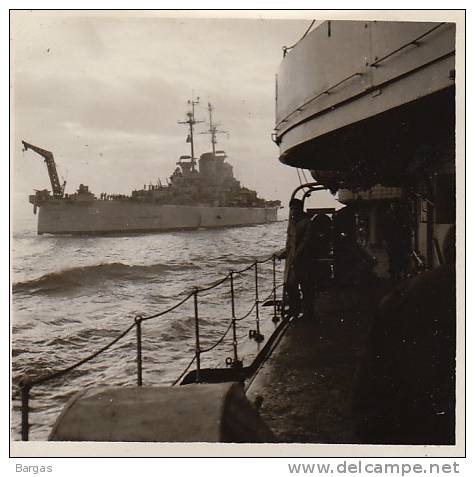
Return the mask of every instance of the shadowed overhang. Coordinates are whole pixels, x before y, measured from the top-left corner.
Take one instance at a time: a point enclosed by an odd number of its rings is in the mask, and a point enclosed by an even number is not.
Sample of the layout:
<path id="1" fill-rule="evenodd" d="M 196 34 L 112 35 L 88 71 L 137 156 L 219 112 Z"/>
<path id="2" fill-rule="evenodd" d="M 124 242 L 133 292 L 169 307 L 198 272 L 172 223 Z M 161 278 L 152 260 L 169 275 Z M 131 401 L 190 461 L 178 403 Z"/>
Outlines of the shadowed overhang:
<path id="1" fill-rule="evenodd" d="M 288 165 L 317 171 L 314 176 L 337 178 L 351 188 L 367 187 L 377 183 L 397 184 L 406 173 L 433 166 L 454 152 L 455 130 L 455 25 L 446 23 L 370 22 L 324 22 L 286 55 L 282 63 L 277 80 L 275 141 L 280 147 L 280 161 Z"/>

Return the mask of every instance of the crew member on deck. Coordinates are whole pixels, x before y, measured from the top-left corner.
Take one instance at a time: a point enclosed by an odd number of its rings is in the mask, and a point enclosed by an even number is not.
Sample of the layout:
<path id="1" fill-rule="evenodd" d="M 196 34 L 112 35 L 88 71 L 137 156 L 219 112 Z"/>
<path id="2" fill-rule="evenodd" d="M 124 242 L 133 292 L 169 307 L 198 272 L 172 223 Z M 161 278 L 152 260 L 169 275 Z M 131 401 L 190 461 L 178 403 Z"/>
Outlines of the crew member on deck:
<path id="1" fill-rule="evenodd" d="M 303 312 L 305 317 L 313 315 L 314 290 L 314 280 L 312 275 L 311 264 L 308 255 L 308 250 L 307 243 L 305 239 L 310 223 L 310 219 L 303 209 L 303 203 L 300 199 L 292 198 L 289 204 L 290 214 L 287 236 L 285 274 L 286 292 L 291 315 L 297 316 L 300 312 L 300 293 L 302 293 Z"/>
<path id="2" fill-rule="evenodd" d="M 312 217 L 311 222 L 304 239 L 304 246 L 309 262 L 311 263 L 312 269 L 309 274 L 309 279 L 313 279 L 313 288 L 321 289 L 329 286 L 332 274 L 331 270 L 332 246 L 332 220 L 326 214 L 317 214 Z"/>

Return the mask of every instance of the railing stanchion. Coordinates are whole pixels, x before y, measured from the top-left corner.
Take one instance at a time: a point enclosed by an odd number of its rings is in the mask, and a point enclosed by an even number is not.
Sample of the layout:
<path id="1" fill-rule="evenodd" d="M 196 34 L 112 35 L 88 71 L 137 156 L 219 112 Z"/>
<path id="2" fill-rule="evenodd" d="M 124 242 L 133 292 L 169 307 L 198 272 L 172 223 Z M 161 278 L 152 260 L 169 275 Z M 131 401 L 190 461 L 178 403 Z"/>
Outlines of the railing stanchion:
<path id="1" fill-rule="evenodd" d="M 272 320 L 274 323 L 279 321 L 279 317 L 277 314 L 277 306 L 276 285 L 276 254 L 273 254 L 272 258 L 273 270 L 273 316 Z"/>
<path id="2" fill-rule="evenodd" d="M 230 281 L 231 303 L 232 323 L 233 343 L 233 354 L 234 354 L 232 366 L 235 367 L 242 367 L 242 361 L 239 360 L 238 355 L 238 346 L 237 339 L 236 324 L 235 307 L 234 286 L 233 271 L 231 270 L 229 275 L 230 277 Z"/>
<path id="3" fill-rule="evenodd" d="M 256 332 L 254 336 L 254 339 L 259 342 L 263 341 L 264 337 L 260 332 L 259 308 L 259 298 L 258 275 L 258 262 L 256 261 L 254 265 L 255 271 L 255 299 L 256 321 Z"/>
<path id="4" fill-rule="evenodd" d="M 185 370 L 185 373 L 192 366 L 192 362 L 196 360 L 195 382 L 201 382 L 201 364 L 200 360 L 201 354 L 210 351 L 220 344 L 227 335 L 231 328 L 233 333 L 233 361 L 229 356 L 226 360 L 226 364 L 231 364 L 236 367 L 241 367 L 242 363 L 238 355 L 237 322 L 250 316 L 255 306 L 256 330 L 249 330 L 249 337 L 259 342 L 263 341 L 264 337 L 261 333 L 259 315 L 259 287 L 258 264 L 268 262 L 272 257 L 273 263 L 273 273 L 274 321 L 277 316 L 278 309 L 276 295 L 276 254 L 260 262 L 256 261 L 238 272 L 232 271 L 223 279 L 204 288 L 195 287 L 185 298 L 168 309 L 150 316 L 136 316 L 134 321 L 122 332 L 103 347 L 72 365 L 32 380 L 26 375 L 20 380 L 19 385 L 21 397 L 21 437 L 23 441 L 29 441 L 29 405 L 31 397 L 31 388 L 64 375 L 92 360 L 113 346 L 136 327 L 136 350 L 137 372 L 137 386 L 143 386 L 143 360 L 142 337 L 142 322 L 161 316 L 174 310 L 180 306 L 193 296 L 194 300 L 195 340 L 195 355 Z M 199 292 L 204 292 L 224 283 L 230 277 L 231 289 L 231 300 L 232 322 L 228 324 L 227 329 L 215 344 L 208 349 L 201 350 L 200 345 L 199 317 L 198 308 L 198 298 Z M 255 274 L 255 303 L 244 316 L 237 319 L 235 313 L 234 273 L 240 274 L 254 268 Z M 284 306 L 280 306 L 281 312 Z"/>
<path id="5" fill-rule="evenodd" d="M 195 329 L 195 345 L 196 367 L 196 377 L 195 381 L 200 383 L 200 344 L 199 327 L 198 304 L 198 288 L 195 288 L 193 295 L 194 297 L 194 307 Z"/>
<path id="6" fill-rule="evenodd" d="M 29 405 L 31 385 L 31 381 L 26 377 L 23 377 L 19 384 L 21 393 L 21 435 L 22 441 L 29 441 Z"/>
<path id="7" fill-rule="evenodd" d="M 135 317 L 136 329 L 136 333 L 137 365 L 137 386 L 142 386 L 142 331 L 141 327 L 142 321 L 142 317 L 139 316 Z"/>

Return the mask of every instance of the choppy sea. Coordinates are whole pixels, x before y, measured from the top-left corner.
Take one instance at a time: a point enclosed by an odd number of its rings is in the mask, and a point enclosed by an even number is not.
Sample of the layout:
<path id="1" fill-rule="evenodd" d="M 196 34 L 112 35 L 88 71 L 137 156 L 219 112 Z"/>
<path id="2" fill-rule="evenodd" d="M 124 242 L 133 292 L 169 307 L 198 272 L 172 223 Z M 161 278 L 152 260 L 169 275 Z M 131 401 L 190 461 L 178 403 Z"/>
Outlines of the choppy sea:
<path id="1" fill-rule="evenodd" d="M 203 286 L 219 280 L 232 269 L 240 270 L 255 261 L 264 259 L 285 245 L 286 221 L 249 227 L 172 232 L 156 234 L 103 236 L 69 236 L 37 235 L 34 216 L 17 222 L 12 235 L 12 313 L 11 317 L 13 394 L 12 439 L 20 439 L 20 405 L 17 382 L 24 375 L 38 377 L 67 367 L 96 351 L 111 341 L 130 325 L 137 315 L 150 316 L 167 309 L 182 299 L 196 286 Z M 30 405 L 30 440 L 46 440 L 53 424 L 64 404 L 75 392 L 89 386 L 106 385 L 136 385 L 136 338 L 134 329 L 111 349 L 65 376 L 33 388 Z M 193 299 L 173 311 L 143 324 L 143 385 L 165 385 L 173 383 L 193 358 L 195 339 Z M 199 296 L 199 314 L 202 349 L 213 346 L 229 325 L 231 316 L 229 281 Z M 244 316 L 254 302 L 254 269 L 235 276 L 236 317 Z M 220 345 L 202 356 L 202 367 L 224 367 L 226 357 L 232 356 L 232 341 L 229 333 Z M 238 323 L 238 336 L 245 366 L 251 359 L 248 331 L 255 328 L 255 313 Z M 265 298 L 272 291 L 272 261 L 259 266 L 259 299 Z M 260 307 L 261 321 L 270 320 L 273 307 Z M 277 282 L 282 280 L 282 263 L 277 262 Z"/>

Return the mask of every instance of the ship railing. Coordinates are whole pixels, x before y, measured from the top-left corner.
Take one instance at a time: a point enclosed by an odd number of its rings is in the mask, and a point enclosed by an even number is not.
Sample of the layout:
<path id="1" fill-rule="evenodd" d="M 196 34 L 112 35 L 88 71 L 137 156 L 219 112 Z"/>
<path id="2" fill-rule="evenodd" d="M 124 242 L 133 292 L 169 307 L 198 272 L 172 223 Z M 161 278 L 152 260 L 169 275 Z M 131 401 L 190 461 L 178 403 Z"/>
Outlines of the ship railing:
<path id="1" fill-rule="evenodd" d="M 97 358 L 122 340 L 135 329 L 136 341 L 137 386 L 143 386 L 143 323 L 163 316 L 176 310 L 191 299 L 193 300 L 194 329 L 194 353 L 190 361 L 181 374 L 173 381 L 172 386 L 181 382 L 194 364 L 193 382 L 202 382 L 201 356 L 210 352 L 219 346 L 231 332 L 232 338 L 232 349 L 233 357 L 226 358 L 226 365 L 235 368 L 242 367 L 239 346 L 243 338 L 253 339 L 257 342 L 261 342 L 265 339 L 261 331 L 262 320 L 260 314 L 259 305 L 273 306 L 271 322 L 276 323 L 280 321 L 283 310 L 277 296 L 278 291 L 284 284 L 277 284 L 277 277 L 276 262 L 281 258 L 275 253 L 262 260 L 256 260 L 248 266 L 239 270 L 230 270 L 226 276 L 207 285 L 196 287 L 177 303 L 167 309 L 149 316 L 136 315 L 132 323 L 110 342 L 95 352 L 67 367 L 38 377 L 32 377 L 28 372 L 23 374 L 18 383 L 19 392 L 21 399 L 21 437 L 22 441 L 29 441 L 31 392 L 33 388 L 47 383 L 69 374 L 74 370 Z M 201 345 L 199 302 L 200 295 L 228 283 L 230 300 L 230 319 L 225 329 L 214 343 L 204 348 Z M 237 317 L 235 303 L 236 298 L 235 281 L 237 276 L 245 275 L 247 271 L 253 274 L 254 299 L 250 308 L 241 316 Z M 264 293 L 260 286 L 259 279 L 259 265 L 272 261 L 272 288 Z M 238 335 L 238 325 L 254 313 L 255 328 L 249 329 L 245 335 Z"/>

